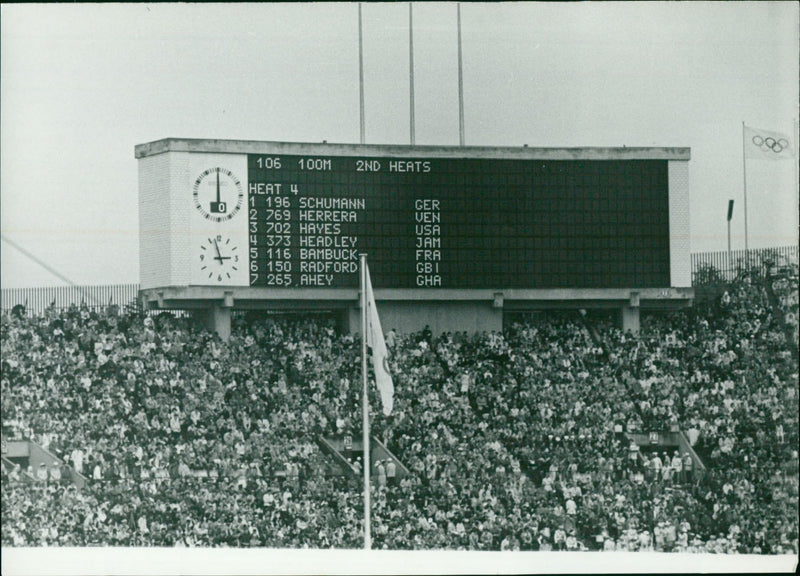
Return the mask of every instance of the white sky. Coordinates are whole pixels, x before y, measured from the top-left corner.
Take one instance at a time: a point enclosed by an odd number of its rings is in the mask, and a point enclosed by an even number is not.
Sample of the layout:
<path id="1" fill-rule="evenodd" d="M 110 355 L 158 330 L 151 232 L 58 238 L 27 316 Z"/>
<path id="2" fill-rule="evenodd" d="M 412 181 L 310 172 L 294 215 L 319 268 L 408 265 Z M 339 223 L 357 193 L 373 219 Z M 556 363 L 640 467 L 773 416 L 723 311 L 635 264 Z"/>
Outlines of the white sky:
<path id="1" fill-rule="evenodd" d="M 138 282 L 138 194 L 134 145 L 167 137 L 242 139 L 306 142 L 359 142 L 357 8 L 356 3 L 300 4 L 3 5 L 0 71 L 2 233 L 78 284 Z M 798 114 L 798 3 L 792 2 L 553 3 L 461 4 L 466 136 L 468 146 L 690 146 L 692 251 L 727 249 L 726 209 L 729 197 L 734 199 L 733 248 L 744 247 L 742 155 L 742 124 L 793 135 Z M 367 143 L 409 144 L 408 5 L 367 3 L 363 6 Z M 456 6 L 452 3 L 421 3 L 414 6 L 416 143 L 458 145 Z M 750 247 L 797 244 L 796 162 L 747 161 Z M 58 285 L 62 282 L 2 241 L 0 280 L 3 287 Z"/>

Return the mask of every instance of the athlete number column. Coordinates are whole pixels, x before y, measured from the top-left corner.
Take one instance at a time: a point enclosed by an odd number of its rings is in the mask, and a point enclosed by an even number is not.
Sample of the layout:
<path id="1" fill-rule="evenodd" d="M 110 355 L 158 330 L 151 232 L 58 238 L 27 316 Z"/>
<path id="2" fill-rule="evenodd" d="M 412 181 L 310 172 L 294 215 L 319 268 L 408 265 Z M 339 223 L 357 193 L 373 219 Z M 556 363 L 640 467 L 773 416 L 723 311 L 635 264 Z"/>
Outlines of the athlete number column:
<path id="1" fill-rule="evenodd" d="M 292 281 L 291 243 L 292 237 L 291 208 L 291 200 L 289 196 L 267 196 L 265 200 L 264 221 L 265 254 L 266 258 L 265 265 L 265 278 L 267 286 L 290 286 Z"/>
<path id="2" fill-rule="evenodd" d="M 291 194 L 298 194 L 297 185 L 281 183 L 282 157 L 272 156 L 250 156 L 248 161 L 249 179 L 248 228 L 249 250 L 249 274 L 251 286 L 292 286 L 291 246 L 292 242 L 291 203 Z"/>

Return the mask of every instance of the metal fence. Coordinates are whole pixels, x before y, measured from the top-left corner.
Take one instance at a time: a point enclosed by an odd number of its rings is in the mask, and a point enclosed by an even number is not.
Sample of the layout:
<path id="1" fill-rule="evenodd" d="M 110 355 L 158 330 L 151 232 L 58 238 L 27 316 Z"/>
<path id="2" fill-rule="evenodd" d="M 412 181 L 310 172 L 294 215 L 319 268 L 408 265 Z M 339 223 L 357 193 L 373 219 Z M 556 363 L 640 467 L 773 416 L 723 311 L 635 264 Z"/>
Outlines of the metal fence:
<path id="1" fill-rule="evenodd" d="M 73 286 L 1 289 L 0 306 L 4 312 L 10 311 L 17 305 L 24 305 L 28 315 L 40 314 L 49 307 L 60 309 L 84 305 L 90 309 L 103 309 L 110 305 L 115 305 L 121 307 L 135 305 L 139 290 L 139 284 L 115 284 L 111 285 Z"/>
<path id="2" fill-rule="evenodd" d="M 769 263 L 777 267 L 798 266 L 799 247 L 796 245 L 779 247 L 758 249 L 695 253 L 691 255 L 692 275 L 692 286 L 722 284 L 731 282 L 744 272 L 754 267 L 760 268 Z"/>

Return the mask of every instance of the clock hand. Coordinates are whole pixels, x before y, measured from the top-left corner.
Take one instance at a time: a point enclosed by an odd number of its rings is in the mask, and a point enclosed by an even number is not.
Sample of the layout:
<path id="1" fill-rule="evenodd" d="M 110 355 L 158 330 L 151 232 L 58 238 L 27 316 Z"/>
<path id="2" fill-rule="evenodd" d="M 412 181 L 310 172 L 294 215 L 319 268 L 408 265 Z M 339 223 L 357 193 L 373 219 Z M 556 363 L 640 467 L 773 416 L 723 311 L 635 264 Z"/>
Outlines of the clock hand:
<path id="1" fill-rule="evenodd" d="M 217 241 L 215 239 L 214 243 L 217 254 L 213 259 L 218 260 L 222 265 L 222 261 L 226 259 L 231 259 L 231 256 L 222 257 L 220 252 Z"/>
<path id="2" fill-rule="evenodd" d="M 216 175 L 216 199 L 218 205 L 220 201 L 220 189 L 219 172 L 219 168 L 217 168 Z"/>

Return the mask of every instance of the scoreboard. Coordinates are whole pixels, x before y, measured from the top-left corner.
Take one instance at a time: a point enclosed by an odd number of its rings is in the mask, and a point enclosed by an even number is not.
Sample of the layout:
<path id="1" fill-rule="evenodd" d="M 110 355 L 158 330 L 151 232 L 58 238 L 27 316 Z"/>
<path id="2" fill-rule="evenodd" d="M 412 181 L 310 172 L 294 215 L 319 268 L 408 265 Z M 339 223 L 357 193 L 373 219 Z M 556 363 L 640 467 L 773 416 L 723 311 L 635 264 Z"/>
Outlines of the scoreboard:
<path id="1" fill-rule="evenodd" d="M 551 308 L 618 308 L 623 330 L 639 331 L 639 308 L 668 310 L 688 305 L 694 296 L 691 286 L 689 175 L 689 147 L 553 148 L 372 145 L 168 138 L 135 146 L 139 180 L 140 300 L 149 309 L 187 309 L 225 339 L 230 334 L 232 310 L 334 311 L 347 331 L 359 331 L 359 260 L 365 253 L 384 321 L 402 331 L 414 331 L 428 323 L 433 331 L 501 330 L 506 313 Z"/>
<path id="2" fill-rule="evenodd" d="M 284 287 L 358 287 L 358 253 L 367 253 L 374 285 L 393 288 L 484 288 L 669 286 L 670 277 L 668 180 L 666 160 L 623 161 L 470 159 L 276 155 L 248 154 L 246 204 L 250 285 Z"/>
<path id="3" fill-rule="evenodd" d="M 430 296 L 458 291 L 516 291 L 556 290 L 583 291 L 618 289 L 655 289 L 690 286 L 688 172 L 689 148 L 500 148 L 287 143 L 226 140 L 166 139 L 136 146 L 140 185 L 140 269 L 142 289 L 183 286 L 251 289 L 254 298 L 291 298 L 290 293 L 327 298 L 359 287 L 359 255 L 367 254 L 373 286 L 413 297 L 414 291 L 423 290 Z"/>

